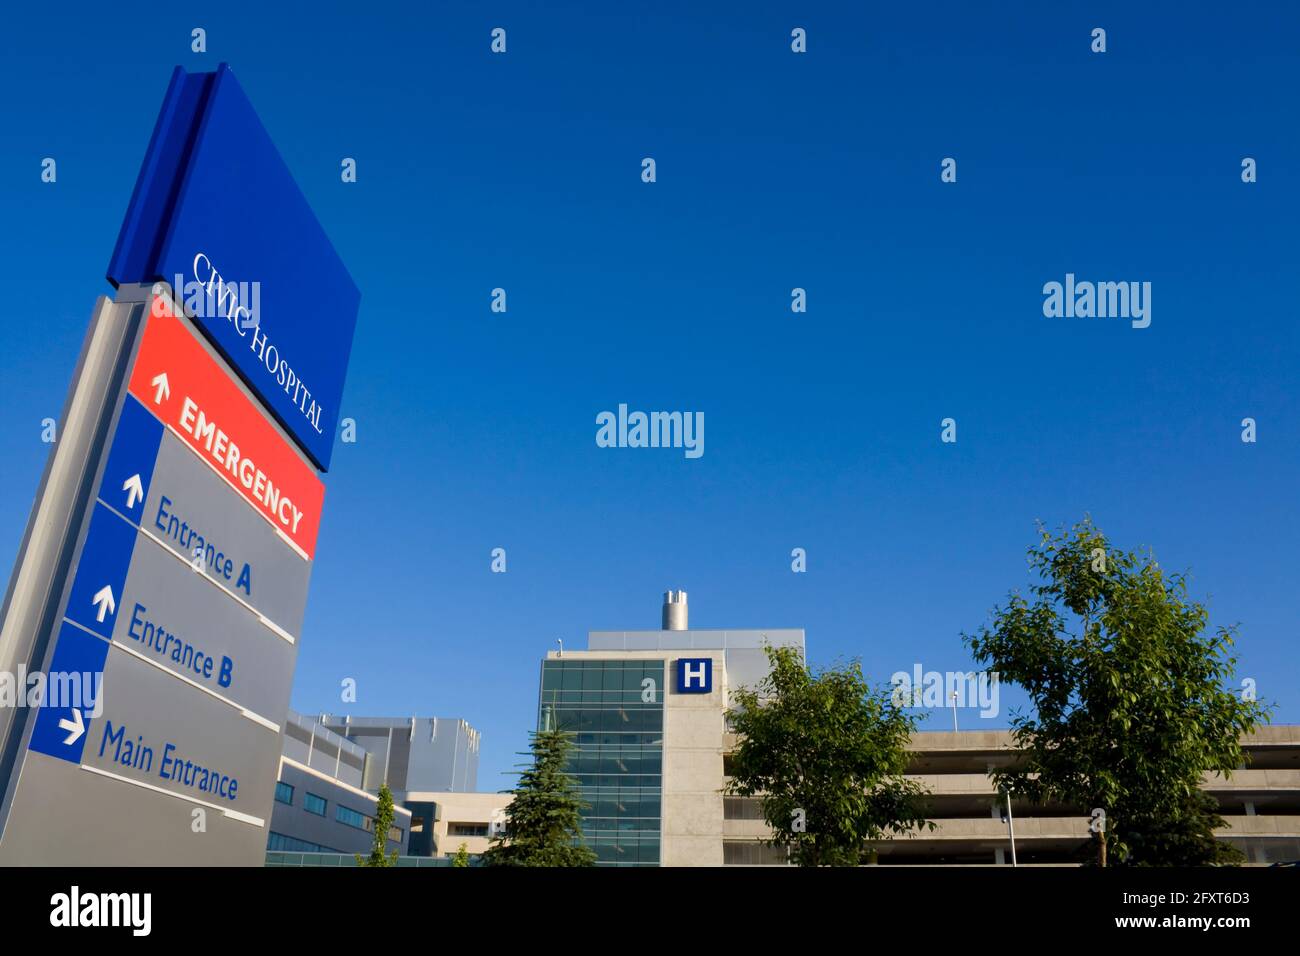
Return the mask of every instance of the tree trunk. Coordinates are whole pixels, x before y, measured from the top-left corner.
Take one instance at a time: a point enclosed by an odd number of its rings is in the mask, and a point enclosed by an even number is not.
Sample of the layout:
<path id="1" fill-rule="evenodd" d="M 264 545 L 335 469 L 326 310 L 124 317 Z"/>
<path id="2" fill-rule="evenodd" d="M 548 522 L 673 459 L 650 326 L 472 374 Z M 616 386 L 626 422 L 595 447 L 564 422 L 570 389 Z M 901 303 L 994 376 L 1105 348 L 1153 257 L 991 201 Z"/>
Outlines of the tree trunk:
<path id="1" fill-rule="evenodd" d="M 1100 867 L 1105 868 L 1107 865 L 1107 847 L 1106 832 L 1103 830 L 1098 833 L 1099 838 L 1098 849 L 1098 862 Z"/>

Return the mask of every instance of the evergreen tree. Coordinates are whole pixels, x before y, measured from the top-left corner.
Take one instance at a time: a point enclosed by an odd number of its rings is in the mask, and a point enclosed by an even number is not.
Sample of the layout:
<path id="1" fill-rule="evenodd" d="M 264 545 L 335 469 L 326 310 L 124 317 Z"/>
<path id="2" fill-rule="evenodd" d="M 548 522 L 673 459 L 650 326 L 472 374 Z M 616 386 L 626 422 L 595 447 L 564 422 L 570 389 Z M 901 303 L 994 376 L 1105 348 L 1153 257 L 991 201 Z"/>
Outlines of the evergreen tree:
<path id="1" fill-rule="evenodd" d="M 571 734 L 558 730 L 548 730 L 533 732 L 530 743 L 532 763 L 524 765 L 517 788 L 511 791 L 513 799 L 505 811 L 505 826 L 494 838 L 482 861 L 488 866 L 590 866 L 595 864 L 596 854 L 583 844 L 580 820 L 581 801 L 576 780 L 565 771 L 572 745 Z"/>

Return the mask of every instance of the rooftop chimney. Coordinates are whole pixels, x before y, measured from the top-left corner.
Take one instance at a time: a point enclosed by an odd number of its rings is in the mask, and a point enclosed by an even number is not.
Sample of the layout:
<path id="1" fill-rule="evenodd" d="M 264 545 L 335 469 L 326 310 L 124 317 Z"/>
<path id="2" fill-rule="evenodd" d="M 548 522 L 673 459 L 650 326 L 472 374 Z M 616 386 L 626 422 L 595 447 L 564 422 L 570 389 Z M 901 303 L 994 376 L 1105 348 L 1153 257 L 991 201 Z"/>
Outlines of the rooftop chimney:
<path id="1" fill-rule="evenodd" d="M 662 630 L 683 631 L 688 629 L 688 614 L 687 593 L 681 590 L 677 591 L 670 590 L 665 592 L 662 610 Z"/>

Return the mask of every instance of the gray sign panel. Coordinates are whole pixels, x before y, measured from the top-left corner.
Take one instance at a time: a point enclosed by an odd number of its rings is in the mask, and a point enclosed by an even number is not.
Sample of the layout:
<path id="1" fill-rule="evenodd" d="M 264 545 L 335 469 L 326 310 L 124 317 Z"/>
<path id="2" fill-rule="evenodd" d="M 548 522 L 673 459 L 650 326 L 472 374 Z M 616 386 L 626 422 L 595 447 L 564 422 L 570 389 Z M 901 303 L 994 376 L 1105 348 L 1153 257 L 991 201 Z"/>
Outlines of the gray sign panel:
<path id="1" fill-rule="evenodd" d="M 5 830 L 3 863 L 18 866 L 90 865 L 95 866 L 149 866 L 164 863 L 181 866 L 223 866 L 254 865 L 265 856 L 267 830 L 160 791 L 124 785 L 119 781 L 39 753 L 28 753 L 11 811 L 16 823 Z"/>
<path id="2" fill-rule="evenodd" d="M 258 514 L 170 431 L 164 431 L 140 522 L 141 528 L 188 561 L 195 559 L 195 548 L 209 545 L 229 563 L 201 560 L 198 566 L 227 591 L 252 606 L 295 638 L 300 632 L 306 603 L 311 565 L 292 550 L 265 519 Z M 122 500 L 108 500 L 104 503 L 120 509 L 130 491 L 124 491 Z M 246 584 L 240 581 L 246 566 L 248 573 Z"/>
<path id="3" fill-rule="evenodd" d="M 257 612 L 231 598 L 203 574 L 143 534 L 135 546 L 112 637 L 114 643 L 234 704 L 246 708 L 279 726 L 285 718 L 287 705 L 285 690 L 291 683 L 295 660 L 295 646 L 259 619 Z M 227 493 L 226 509 L 247 507 Z"/>
<path id="4" fill-rule="evenodd" d="M 146 787 L 167 791 L 198 806 L 203 804 L 220 812 L 261 819 L 271 807 L 280 750 L 279 733 L 189 686 L 115 646 L 110 651 L 104 668 L 102 713 L 87 720 L 82 765 Z M 113 803 L 100 810 L 120 812 L 128 820 L 136 816 L 128 809 L 137 787 L 127 786 Z"/>

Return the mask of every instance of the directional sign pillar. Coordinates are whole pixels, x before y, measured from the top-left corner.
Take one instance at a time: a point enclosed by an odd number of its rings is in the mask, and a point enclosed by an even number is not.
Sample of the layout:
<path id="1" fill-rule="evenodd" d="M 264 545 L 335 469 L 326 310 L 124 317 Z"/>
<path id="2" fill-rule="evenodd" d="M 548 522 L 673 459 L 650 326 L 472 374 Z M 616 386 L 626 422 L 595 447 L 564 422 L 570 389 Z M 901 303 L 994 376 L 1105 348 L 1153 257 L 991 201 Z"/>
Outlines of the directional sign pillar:
<path id="1" fill-rule="evenodd" d="M 265 855 L 281 743 L 324 499 L 320 470 L 328 465 L 359 295 L 228 68 L 214 74 L 174 75 L 110 268 L 118 299 L 99 303 L 8 593 L 0 633 L 0 672 L 26 675 L 13 707 L 0 707 L 0 864 L 261 865 Z M 189 289 L 180 263 L 203 268 L 233 270 Z M 223 145 L 238 140 L 242 146 L 237 166 Z M 322 287 L 333 297 L 326 306 L 312 299 Z M 243 192 L 222 191 L 237 179 Z"/>

